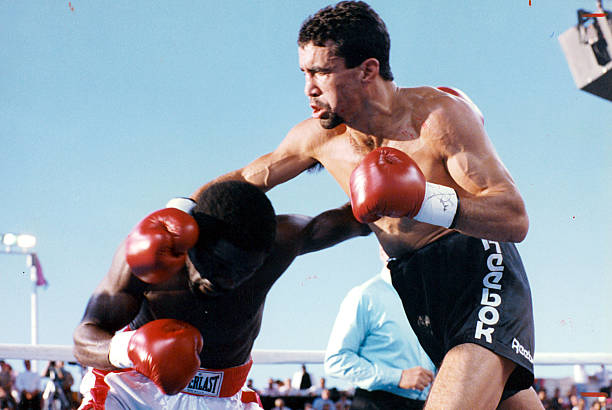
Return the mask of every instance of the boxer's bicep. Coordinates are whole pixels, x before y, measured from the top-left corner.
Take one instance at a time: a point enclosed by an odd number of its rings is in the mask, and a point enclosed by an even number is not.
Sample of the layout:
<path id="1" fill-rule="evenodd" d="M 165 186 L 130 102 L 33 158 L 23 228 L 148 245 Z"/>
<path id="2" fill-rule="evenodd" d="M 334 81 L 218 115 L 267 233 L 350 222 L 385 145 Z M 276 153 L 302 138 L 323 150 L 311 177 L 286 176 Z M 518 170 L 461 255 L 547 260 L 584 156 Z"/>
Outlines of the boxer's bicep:
<path id="1" fill-rule="evenodd" d="M 443 160 L 450 176 L 459 187 L 471 195 L 487 197 L 500 195 L 513 194 L 515 187 L 511 176 L 496 152 L 480 121 L 475 118 L 464 105 L 451 102 L 450 106 L 446 106 L 442 115 L 438 115 L 438 120 L 443 131 L 437 139 L 436 143 L 440 156 Z"/>
<path id="2" fill-rule="evenodd" d="M 436 137 L 434 146 L 455 186 L 459 199 L 459 212 L 455 228 L 469 235 L 503 241 L 518 242 L 523 241 L 528 229 L 528 219 L 522 198 L 510 174 L 497 154 L 481 123 L 472 115 L 466 115 L 464 106 L 455 105 L 444 109 L 442 115 L 438 115 L 440 133 Z"/>
<path id="3" fill-rule="evenodd" d="M 508 192 L 508 189 L 514 185 L 510 175 L 502 164 L 496 158 L 485 152 L 479 152 L 461 151 L 451 155 L 446 158 L 446 166 L 449 173 L 455 183 L 464 191 L 475 197 L 488 197 L 504 195 Z"/>
<path id="4" fill-rule="evenodd" d="M 82 319 L 73 334 L 74 344 L 74 354 L 81 363 L 102 368 L 109 368 L 108 351 L 110 340 L 114 333 L 127 325 L 138 313 L 142 299 L 142 293 L 146 285 L 131 274 L 129 268 L 125 262 L 125 256 L 122 245 L 116 253 L 109 271 L 97 287 L 89 299 Z"/>

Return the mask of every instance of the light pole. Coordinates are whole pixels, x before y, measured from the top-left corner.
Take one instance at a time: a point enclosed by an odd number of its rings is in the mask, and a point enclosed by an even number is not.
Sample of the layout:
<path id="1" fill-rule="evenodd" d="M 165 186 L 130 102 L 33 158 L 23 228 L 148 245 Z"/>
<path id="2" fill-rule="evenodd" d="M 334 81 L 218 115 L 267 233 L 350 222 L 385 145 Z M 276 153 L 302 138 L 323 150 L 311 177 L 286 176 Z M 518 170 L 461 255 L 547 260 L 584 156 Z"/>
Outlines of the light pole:
<path id="1" fill-rule="evenodd" d="M 43 273 L 38 271 L 40 265 L 38 262 L 36 254 L 31 251 L 36 244 L 36 237 L 28 234 L 22 234 L 6 233 L 1 235 L 3 247 L 0 250 L 1 253 L 12 254 L 22 254 L 26 255 L 26 263 L 30 270 L 30 279 L 32 283 L 32 290 L 30 299 L 31 305 L 31 345 L 38 345 L 38 315 L 37 288 L 40 284 L 39 279 L 39 275 Z M 32 362 L 32 370 L 37 371 L 37 361 Z"/>

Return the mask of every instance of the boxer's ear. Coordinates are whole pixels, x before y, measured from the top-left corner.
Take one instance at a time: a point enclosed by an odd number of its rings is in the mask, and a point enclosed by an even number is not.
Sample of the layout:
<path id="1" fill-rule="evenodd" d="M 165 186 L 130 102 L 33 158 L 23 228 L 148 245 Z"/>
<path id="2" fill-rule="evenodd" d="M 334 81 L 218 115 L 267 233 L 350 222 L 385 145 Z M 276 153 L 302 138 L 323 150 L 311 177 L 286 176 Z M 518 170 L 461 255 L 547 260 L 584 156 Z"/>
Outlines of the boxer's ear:
<path id="1" fill-rule="evenodd" d="M 365 83 L 369 83 L 373 81 L 377 77 L 379 73 L 380 65 L 379 61 L 375 58 L 369 58 L 365 60 L 360 64 L 361 72 L 361 81 Z"/>

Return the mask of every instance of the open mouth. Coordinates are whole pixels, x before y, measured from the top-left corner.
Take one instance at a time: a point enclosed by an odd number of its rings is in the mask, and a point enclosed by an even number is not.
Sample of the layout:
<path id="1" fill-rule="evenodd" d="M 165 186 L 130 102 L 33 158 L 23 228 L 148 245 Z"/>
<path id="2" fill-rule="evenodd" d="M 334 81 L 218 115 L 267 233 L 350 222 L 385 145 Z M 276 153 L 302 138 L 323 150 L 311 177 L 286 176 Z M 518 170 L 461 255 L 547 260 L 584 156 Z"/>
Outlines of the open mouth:
<path id="1" fill-rule="evenodd" d="M 330 114 L 329 107 L 325 106 L 319 106 L 314 104 L 310 104 L 310 108 L 312 109 L 312 117 L 318 119 L 325 119 L 330 117 Z"/>
<path id="2" fill-rule="evenodd" d="M 324 112 L 324 109 L 313 104 L 311 104 L 310 107 L 312 110 L 312 117 L 315 118 L 320 118 Z"/>

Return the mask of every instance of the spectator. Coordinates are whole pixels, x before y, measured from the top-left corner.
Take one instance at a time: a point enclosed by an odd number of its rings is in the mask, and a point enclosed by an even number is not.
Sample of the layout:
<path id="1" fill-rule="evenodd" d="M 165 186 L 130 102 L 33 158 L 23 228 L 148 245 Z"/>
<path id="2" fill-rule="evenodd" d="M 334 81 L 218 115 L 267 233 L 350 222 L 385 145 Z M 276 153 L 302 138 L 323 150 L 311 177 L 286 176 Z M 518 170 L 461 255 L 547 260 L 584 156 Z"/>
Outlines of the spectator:
<path id="1" fill-rule="evenodd" d="M 326 389 L 326 382 L 325 378 L 321 377 L 319 380 L 319 385 L 317 386 L 313 386 L 308 390 L 308 394 L 311 396 L 315 396 L 316 397 L 321 396 L 322 392 Z"/>
<path id="2" fill-rule="evenodd" d="M 600 401 L 598 400 L 597 400 L 593 402 L 590 407 L 590 410 L 602 410 L 602 405 Z"/>
<path id="3" fill-rule="evenodd" d="M 294 389 L 292 386 L 292 379 L 287 377 L 281 387 L 280 385 L 278 389 L 279 390 L 279 394 L 283 396 L 298 396 L 299 394 L 299 390 Z"/>
<path id="4" fill-rule="evenodd" d="M 65 369 L 64 374 L 65 377 L 62 386 L 63 390 L 70 403 L 70 408 L 78 408 L 81 402 L 82 398 L 78 391 L 73 391 L 72 387 L 74 384 L 74 378 L 71 372 Z"/>
<path id="5" fill-rule="evenodd" d="M 276 383 L 273 378 L 269 378 L 268 382 L 268 386 L 261 391 L 262 396 L 272 396 L 272 397 L 281 395 L 280 394 Z"/>
<path id="6" fill-rule="evenodd" d="M 306 368 L 305 364 L 302 363 L 301 370 L 296 372 L 293 376 L 292 381 L 292 387 L 297 390 L 304 391 L 309 389 L 312 385 L 311 377 Z"/>
<path id="7" fill-rule="evenodd" d="M 542 404 L 545 409 L 548 409 L 550 401 L 547 396 L 547 392 L 546 389 L 543 388 L 538 391 L 538 397 Z"/>
<path id="8" fill-rule="evenodd" d="M 20 401 L 19 399 L 18 409 L 29 410 L 41 410 L 41 390 L 40 392 L 41 384 L 40 376 L 38 373 L 31 371 L 31 364 L 30 360 L 24 360 L 24 364 L 25 370 L 17 375 L 16 380 L 16 387 L 19 393 Z"/>
<path id="9" fill-rule="evenodd" d="M 578 395 L 577 388 L 576 384 L 572 384 L 569 391 L 567 393 L 565 398 L 565 402 L 569 404 L 571 403 L 571 396 L 573 395 L 577 397 Z M 571 404 L 570 406 L 567 408 L 571 408 Z"/>
<path id="10" fill-rule="evenodd" d="M 564 407 L 564 400 L 562 396 L 561 395 L 560 389 L 559 387 L 555 388 L 555 389 L 553 397 L 549 400 L 549 406 L 548 408 L 552 410 L 562 410 Z"/>
<path id="11" fill-rule="evenodd" d="M 609 374 L 604 364 L 601 365 L 601 370 L 595 374 L 599 383 L 601 387 L 606 387 L 610 386 L 610 379 Z"/>
<path id="12" fill-rule="evenodd" d="M 351 409 L 422 409 L 429 392 L 429 386 L 434 379 L 435 366 L 420 344 L 406 316 L 399 296 L 391 283 L 391 275 L 387 265 L 388 256 L 379 245 L 379 255 L 384 267 L 379 274 L 362 284 L 350 290 L 342 302 L 330 336 L 325 357 L 325 371 L 327 375 L 344 379 L 357 387 Z"/>
<path id="13" fill-rule="evenodd" d="M 15 382 L 15 378 L 10 365 L 3 360 L 0 360 L 0 409 L 15 409 L 17 405 L 15 398 L 13 396 L 13 391 Z"/>
<path id="14" fill-rule="evenodd" d="M 335 404 L 337 410 L 348 410 L 351 406 L 351 401 L 348 397 L 347 393 L 343 391 L 343 392 L 340 393 L 340 397 L 338 400 Z"/>
<path id="15" fill-rule="evenodd" d="M 584 399 L 581 397 L 580 398 L 575 394 L 571 394 L 569 399 L 571 407 L 571 410 L 585 410 L 586 403 Z"/>
<path id="16" fill-rule="evenodd" d="M 280 398 L 278 398 L 274 401 L 275 407 L 271 410 L 291 410 L 291 408 L 285 406 L 284 400 Z"/>
<path id="17" fill-rule="evenodd" d="M 64 368 L 64 361 L 50 361 L 42 374 L 43 377 L 48 377 L 49 381 L 46 386 L 42 395 L 43 401 L 43 405 L 45 409 L 51 408 L 56 409 L 66 410 L 70 409 L 71 405 L 69 398 L 69 392 L 67 393 L 65 389 L 66 385 L 72 377 Z"/>
<path id="18" fill-rule="evenodd" d="M 253 379 L 249 378 L 247 381 L 247 388 L 248 388 L 254 391 L 258 394 L 260 394 L 259 390 L 254 387 L 254 384 Z"/>
<path id="19" fill-rule="evenodd" d="M 334 410 L 334 402 L 330 399 L 330 395 L 329 390 L 325 388 L 321 391 L 321 396 L 316 398 L 313 402 L 313 409 L 316 410 L 325 410 L 326 406 L 330 410 Z"/>

